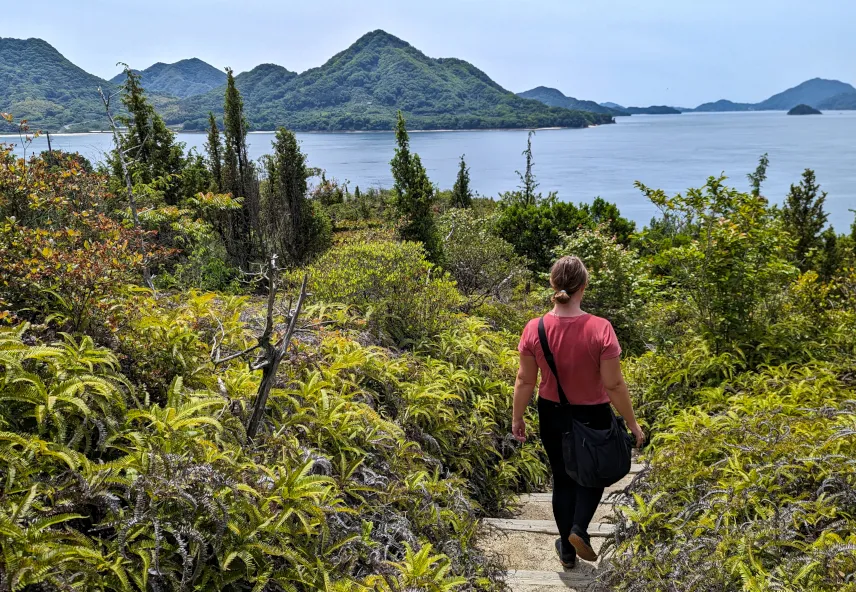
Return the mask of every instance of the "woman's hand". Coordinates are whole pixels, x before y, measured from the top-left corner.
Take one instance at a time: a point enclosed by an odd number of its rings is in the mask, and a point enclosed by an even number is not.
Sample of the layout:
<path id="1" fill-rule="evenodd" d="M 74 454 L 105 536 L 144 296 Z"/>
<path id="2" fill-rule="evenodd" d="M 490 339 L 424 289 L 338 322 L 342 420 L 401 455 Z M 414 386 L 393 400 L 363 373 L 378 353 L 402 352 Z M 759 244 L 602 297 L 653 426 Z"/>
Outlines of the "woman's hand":
<path id="1" fill-rule="evenodd" d="M 636 448 L 641 448 L 646 441 L 646 437 L 644 433 L 638 423 L 634 422 L 629 428 L 631 432 L 636 438 Z"/>
<path id="2" fill-rule="evenodd" d="M 512 425 L 512 433 L 515 438 L 520 442 L 526 442 L 526 427 L 525 420 L 522 418 L 519 419 L 514 419 Z"/>

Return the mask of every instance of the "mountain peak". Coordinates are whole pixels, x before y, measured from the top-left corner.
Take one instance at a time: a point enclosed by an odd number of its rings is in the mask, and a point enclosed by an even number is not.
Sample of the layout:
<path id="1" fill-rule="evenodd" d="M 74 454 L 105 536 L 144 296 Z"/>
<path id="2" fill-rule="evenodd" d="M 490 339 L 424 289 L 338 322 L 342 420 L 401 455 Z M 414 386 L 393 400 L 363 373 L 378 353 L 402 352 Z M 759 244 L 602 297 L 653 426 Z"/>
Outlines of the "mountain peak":
<path id="1" fill-rule="evenodd" d="M 222 71 L 196 57 L 177 61 L 173 63 L 158 62 L 141 71 L 133 70 L 142 76 L 142 83 L 146 90 L 153 93 L 170 95 L 180 98 L 184 98 L 205 93 L 226 83 L 226 74 Z M 110 81 L 116 84 L 122 84 L 125 79 L 124 73 L 120 73 Z"/>

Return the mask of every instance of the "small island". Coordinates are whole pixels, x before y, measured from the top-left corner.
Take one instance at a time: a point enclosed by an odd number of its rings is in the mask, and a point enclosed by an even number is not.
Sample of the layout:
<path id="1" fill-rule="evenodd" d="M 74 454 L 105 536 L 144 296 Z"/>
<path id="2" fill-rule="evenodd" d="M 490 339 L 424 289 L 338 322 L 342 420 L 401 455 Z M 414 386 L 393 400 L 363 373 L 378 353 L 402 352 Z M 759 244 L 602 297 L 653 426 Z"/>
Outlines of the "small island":
<path id="1" fill-rule="evenodd" d="M 790 115 L 818 115 L 822 114 L 822 112 L 808 105 L 804 104 L 799 104 L 791 109 L 787 114 Z"/>
<path id="2" fill-rule="evenodd" d="M 660 105 L 659 106 L 641 107 L 629 107 L 625 110 L 632 115 L 643 114 L 655 115 L 676 114 L 681 114 L 681 111 L 672 107 Z"/>

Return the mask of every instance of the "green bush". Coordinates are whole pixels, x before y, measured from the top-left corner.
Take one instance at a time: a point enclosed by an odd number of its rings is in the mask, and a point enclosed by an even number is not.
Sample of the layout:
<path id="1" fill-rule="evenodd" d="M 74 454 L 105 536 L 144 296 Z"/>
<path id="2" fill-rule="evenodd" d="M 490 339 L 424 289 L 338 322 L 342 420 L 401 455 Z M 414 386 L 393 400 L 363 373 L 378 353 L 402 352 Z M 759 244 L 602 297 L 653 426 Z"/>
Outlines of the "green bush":
<path id="1" fill-rule="evenodd" d="M 665 242 L 658 258 L 662 279 L 671 288 L 670 295 L 685 303 L 690 316 L 690 325 L 708 340 L 717 354 L 732 349 L 751 348 L 763 335 L 767 326 L 781 318 L 788 285 L 798 275 L 798 271 L 790 262 L 791 239 L 769 207 L 766 199 L 729 188 L 724 183 L 725 179 L 711 177 L 703 188 L 688 190 L 686 194 L 668 197 L 660 190 L 653 190 L 638 184 L 650 200 L 661 209 L 672 224 L 658 230 Z"/>
<path id="2" fill-rule="evenodd" d="M 803 367 L 779 366 L 757 374 L 750 372 L 716 388 L 704 389 L 699 395 L 700 403 L 669 420 L 653 443 L 652 470 L 632 487 L 633 500 L 618 513 L 617 551 L 608 562 L 600 583 L 601 590 L 636 591 L 666 589 L 711 592 L 786 590 L 836 591 L 853 590 L 852 574 L 856 572 L 856 485 L 856 407 L 852 366 L 845 374 L 836 366 L 818 364 Z"/>
<path id="3" fill-rule="evenodd" d="M 318 301 L 344 303 L 360 307 L 370 316 L 374 330 L 383 338 L 389 338 L 399 344 L 411 343 L 436 334 L 452 324 L 456 311 L 464 302 L 450 277 L 427 261 L 422 247 L 417 243 L 389 241 L 366 244 L 347 244 L 335 247 L 325 254 L 309 268 L 310 290 Z"/>
<path id="4" fill-rule="evenodd" d="M 474 300 L 476 304 L 490 296 L 506 301 L 518 283 L 529 277 L 524 258 L 516 256 L 513 246 L 490 232 L 490 221 L 477 217 L 472 211 L 465 209 L 454 209 L 441 216 L 438 226 L 440 233 L 443 237 L 444 266 L 456 280 L 458 288 L 464 295 Z"/>
<path id="5" fill-rule="evenodd" d="M 619 244 L 615 238 L 606 235 L 604 226 L 596 230 L 582 229 L 569 236 L 565 236 L 555 251 L 555 258 L 569 255 L 579 257 L 586 265 L 590 275 L 583 305 L 587 311 L 610 320 L 626 353 L 639 352 L 644 347 L 643 326 L 648 306 L 654 293 L 654 287 L 637 255 Z"/>

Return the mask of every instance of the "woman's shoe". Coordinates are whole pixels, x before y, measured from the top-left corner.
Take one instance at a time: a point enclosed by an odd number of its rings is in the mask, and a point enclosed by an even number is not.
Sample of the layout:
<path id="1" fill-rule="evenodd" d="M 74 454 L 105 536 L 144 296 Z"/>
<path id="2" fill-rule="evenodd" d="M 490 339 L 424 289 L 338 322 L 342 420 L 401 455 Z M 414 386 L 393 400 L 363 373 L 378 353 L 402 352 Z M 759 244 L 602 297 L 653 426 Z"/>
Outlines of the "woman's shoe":
<path id="1" fill-rule="evenodd" d="M 597 553 L 593 549 L 590 545 L 587 536 L 574 531 L 573 530 L 569 537 L 569 541 L 576 551 L 577 556 L 587 561 L 596 561 L 598 557 Z"/>
<path id="2" fill-rule="evenodd" d="M 576 558 L 575 554 L 562 553 L 562 542 L 561 538 L 557 538 L 555 544 L 555 548 L 561 564 L 565 569 L 571 569 L 575 567 L 576 562 Z"/>

